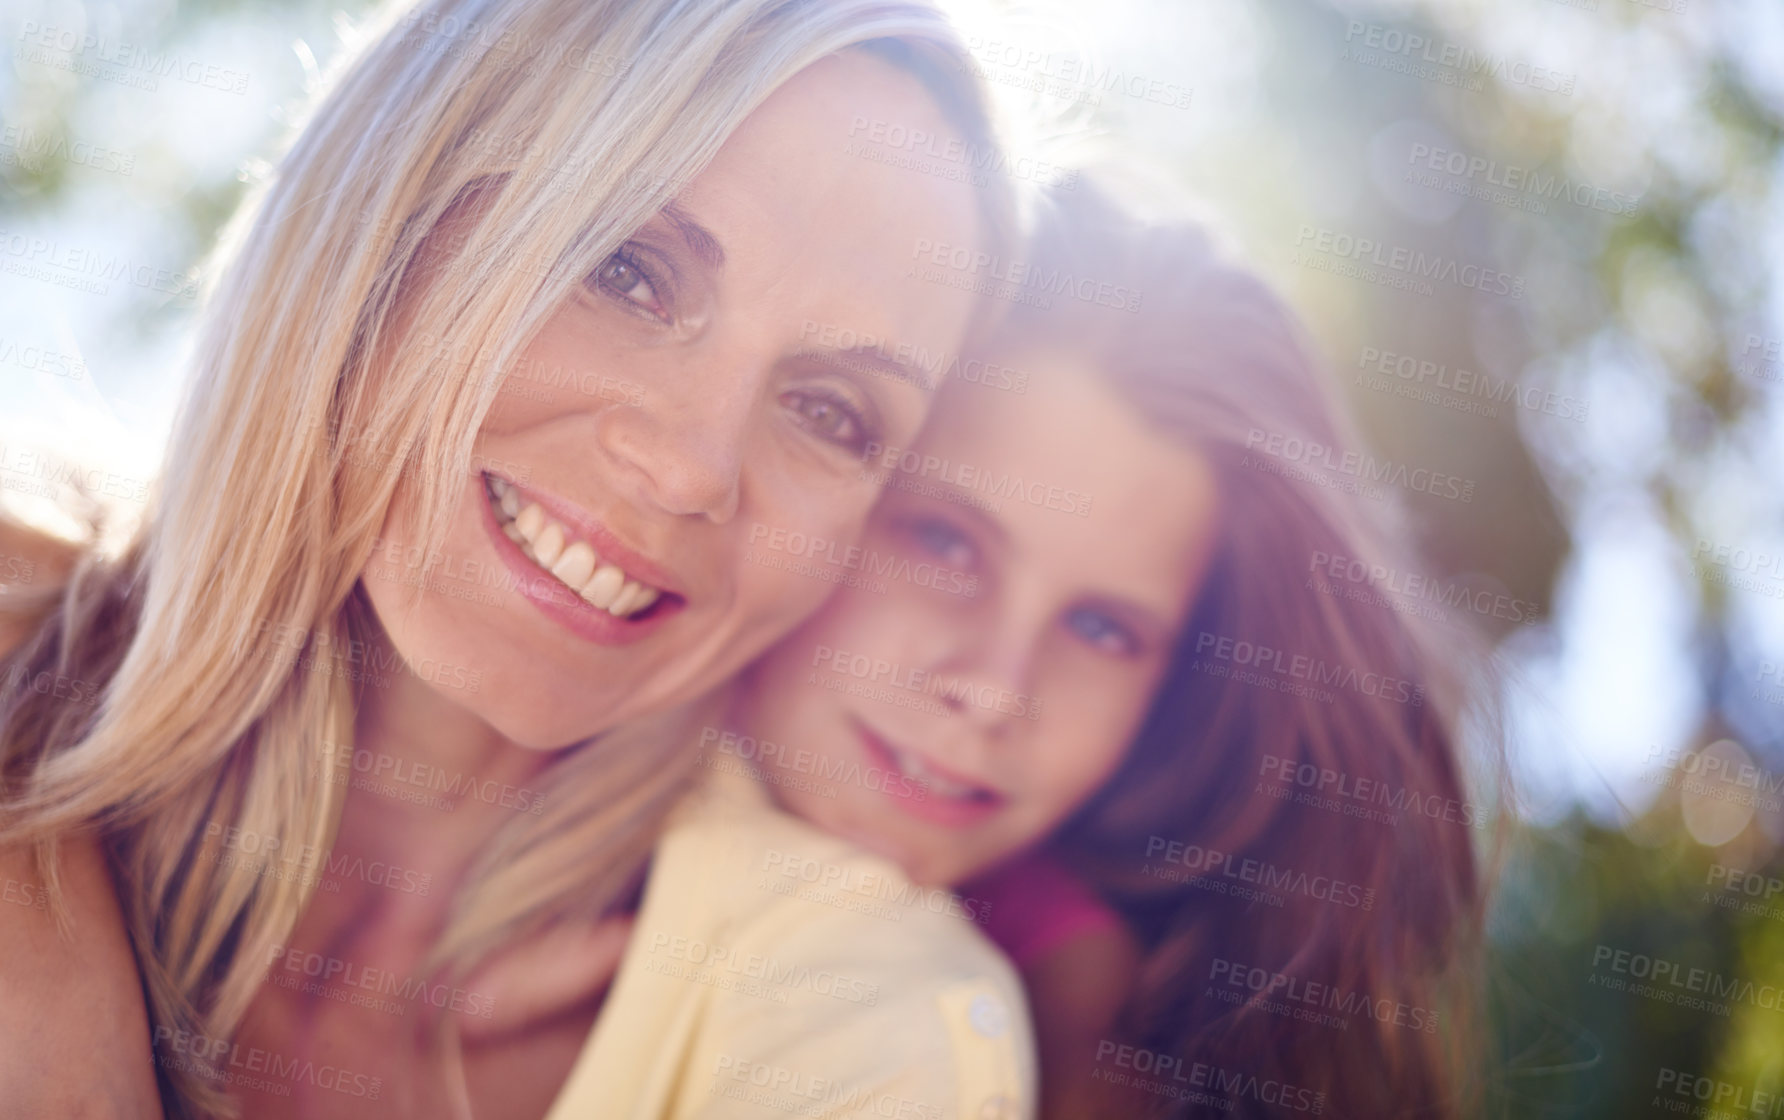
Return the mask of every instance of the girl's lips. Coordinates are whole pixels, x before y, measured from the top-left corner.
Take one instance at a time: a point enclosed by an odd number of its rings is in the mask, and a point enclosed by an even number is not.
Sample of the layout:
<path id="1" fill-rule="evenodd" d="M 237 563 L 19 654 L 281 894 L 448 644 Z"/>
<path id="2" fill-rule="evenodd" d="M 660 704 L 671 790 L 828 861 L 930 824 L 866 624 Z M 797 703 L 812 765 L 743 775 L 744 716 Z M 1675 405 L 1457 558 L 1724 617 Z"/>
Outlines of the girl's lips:
<path id="1" fill-rule="evenodd" d="M 583 600 L 557 579 L 529 559 L 517 544 L 504 534 L 480 482 L 476 496 L 485 529 L 493 547 L 514 578 L 514 590 L 548 618 L 581 639 L 600 645 L 626 645 L 648 636 L 685 608 L 687 600 L 678 594 L 667 593 L 645 613 L 622 619 Z M 585 515 L 575 519 L 579 532 L 589 531 L 591 524 Z M 638 570 L 657 571 L 647 562 L 639 562 Z"/>
<path id="2" fill-rule="evenodd" d="M 965 777 L 946 770 L 915 752 L 903 750 L 879 736 L 857 719 L 853 724 L 866 752 L 877 766 L 908 781 L 900 783 L 882 783 L 877 790 L 907 813 L 919 819 L 953 828 L 966 828 L 979 824 L 1002 808 L 1007 800 L 1004 796 Z"/>

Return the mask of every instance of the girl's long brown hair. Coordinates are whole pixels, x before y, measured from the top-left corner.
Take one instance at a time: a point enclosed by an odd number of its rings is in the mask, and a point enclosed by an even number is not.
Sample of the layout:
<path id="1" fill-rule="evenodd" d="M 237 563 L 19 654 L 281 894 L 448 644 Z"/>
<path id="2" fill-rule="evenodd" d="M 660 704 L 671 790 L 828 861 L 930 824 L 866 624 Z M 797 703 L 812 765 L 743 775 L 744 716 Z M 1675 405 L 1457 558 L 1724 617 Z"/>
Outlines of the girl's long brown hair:
<path id="1" fill-rule="evenodd" d="M 1182 1062 L 1150 1078 L 1231 1101 L 1219 1110 L 1184 1096 L 1134 1089 L 1132 1115 L 1317 1115 L 1361 1118 L 1462 1116 L 1476 1108 L 1478 1080 L 1467 1067 L 1480 1042 L 1475 991 L 1491 815 L 1465 781 L 1458 739 L 1464 717 L 1483 714 L 1461 688 L 1478 648 L 1466 625 L 1354 579 L 1356 572 L 1423 574 L 1406 525 L 1376 485 L 1325 465 L 1362 452 L 1294 314 L 1260 278 L 1222 256 L 1203 227 L 1142 228 L 1086 186 L 1047 199 L 1030 263 L 1057 293 L 1048 309 L 1018 308 L 1007 326 L 1024 348 L 1070 353 L 1103 372 L 1151 421 L 1193 445 L 1215 468 L 1222 502 L 1215 558 L 1146 722 L 1115 778 L 1060 831 L 1053 844 L 1125 917 L 1143 942 L 1142 974 L 1123 1013 L 1120 1042 Z M 1097 305 L 1093 294 L 1111 288 L 1129 304 L 1138 311 Z M 1295 1007 L 1348 1023 L 1298 1021 Z M 1358 473 L 1401 477 L 1378 462 Z"/>

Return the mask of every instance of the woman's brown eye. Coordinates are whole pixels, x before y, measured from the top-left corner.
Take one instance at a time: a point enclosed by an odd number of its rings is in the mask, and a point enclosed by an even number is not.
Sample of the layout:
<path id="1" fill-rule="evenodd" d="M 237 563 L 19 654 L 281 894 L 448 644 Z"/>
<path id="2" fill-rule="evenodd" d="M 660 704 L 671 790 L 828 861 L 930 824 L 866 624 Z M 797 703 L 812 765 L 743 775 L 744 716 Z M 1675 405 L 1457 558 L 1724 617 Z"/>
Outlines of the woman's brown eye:
<path id="1" fill-rule="evenodd" d="M 638 306 L 654 316 L 661 318 L 664 314 L 654 288 L 641 269 L 625 258 L 616 255 L 610 258 L 596 271 L 595 278 L 598 285 L 607 291 Z"/>
<path id="2" fill-rule="evenodd" d="M 845 437 L 852 418 L 839 407 L 830 402 L 816 399 L 802 403 L 801 410 L 816 431 L 833 438 Z"/>
<path id="3" fill-rule="evenodd" d="M 805 427 L 823 440 L 856 451 L 865 444 L 865 425 L 857 410 L 848 402 L 822 393 L 790 392 L 783 396 L 783 402 L 791 408 Z"/>

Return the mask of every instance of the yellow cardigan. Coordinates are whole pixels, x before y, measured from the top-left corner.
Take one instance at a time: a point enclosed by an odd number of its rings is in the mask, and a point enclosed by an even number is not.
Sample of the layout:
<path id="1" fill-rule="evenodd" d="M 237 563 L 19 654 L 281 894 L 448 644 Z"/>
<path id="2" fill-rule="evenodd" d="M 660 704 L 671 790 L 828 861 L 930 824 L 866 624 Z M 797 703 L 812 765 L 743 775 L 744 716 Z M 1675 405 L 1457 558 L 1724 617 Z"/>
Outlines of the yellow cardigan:
<path id="1" fill-rule="evenodd" d="M 546 1120 L 775 1120 L 789 1116 L 820 1120 L 1028 1120 L 1035 1114 L 1036 1068 L 1027 1007 L 1016 975 L 950 892 L 913 886 L 895 865 L 774 808 L 763 789 L 731 756 L 711 755 L 703 785 L 679 806 L 655 854 L 634 932 L 604 1007 Z"/>

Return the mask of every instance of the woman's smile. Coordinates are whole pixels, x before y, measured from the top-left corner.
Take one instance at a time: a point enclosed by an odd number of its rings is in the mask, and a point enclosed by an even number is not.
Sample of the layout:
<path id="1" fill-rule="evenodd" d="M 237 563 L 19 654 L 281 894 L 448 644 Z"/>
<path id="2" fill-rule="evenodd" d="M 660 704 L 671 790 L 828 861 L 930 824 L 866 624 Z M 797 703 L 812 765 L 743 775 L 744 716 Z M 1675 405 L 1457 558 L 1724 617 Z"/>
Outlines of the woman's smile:
<path id="1" fill-rule="evenodd" d="M 516 589 L 545 613 L 587 640 L 609 644 L 637 639 L 687 605 L 685 596 L 669 588 L 675 581 L 664 570 L 618 541 L 609 530 L 561 498 L 528 490 L 487 471 L 482 475 L 488 524 L 495 549 L 517 576 Z"/>

